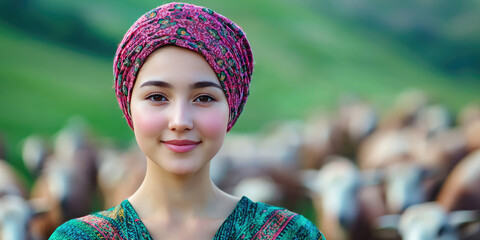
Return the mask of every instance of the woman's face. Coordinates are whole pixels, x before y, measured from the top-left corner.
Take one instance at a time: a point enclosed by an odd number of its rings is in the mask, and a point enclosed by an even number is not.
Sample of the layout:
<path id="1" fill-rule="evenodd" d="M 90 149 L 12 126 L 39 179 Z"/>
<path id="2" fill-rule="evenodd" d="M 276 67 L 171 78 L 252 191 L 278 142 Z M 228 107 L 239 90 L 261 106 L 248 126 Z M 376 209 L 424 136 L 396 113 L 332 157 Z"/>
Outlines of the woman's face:
<path id="1" fill-rule="evenodd" d="M 213 158 L 222 145 L 226 134 L 229 116 L 229 109 L 227 101 L 215 73 L 203 57 L 190 50 L 174 46 L 165 46 L 152 53 L 139 71 L 133 90 L 131 100 L 131 112 L 135 136 L 139 146 L 149 160 L 153 161 L 164 170 L 176 174 L 187 174 L 195 172 L 200 169 Z"/>

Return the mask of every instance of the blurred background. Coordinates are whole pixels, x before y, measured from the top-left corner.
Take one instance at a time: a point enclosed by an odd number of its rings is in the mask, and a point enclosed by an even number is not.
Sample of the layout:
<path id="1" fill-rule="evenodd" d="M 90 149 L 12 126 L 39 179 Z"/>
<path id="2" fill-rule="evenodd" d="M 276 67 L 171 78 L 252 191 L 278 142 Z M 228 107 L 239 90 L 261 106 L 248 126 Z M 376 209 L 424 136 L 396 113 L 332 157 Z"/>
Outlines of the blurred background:
<path id="1" fill-rule="evenodd" d="M 478 211 L 466 212 L 453 223 L 448 220 L 456 210 L 480 210 L 480 157 L 477 151 L 480 147 L 480 27 L 480 1 L 413 0 L 395 1 L 373 0 L 289 0 L 237 1 L 201 0 L 188 2 L 208 7 L 230 18 L 243 28 L 253 48 L 255 67 L 250 96 L 246 107 L 212 166 L 213 179 L 225 190 L 289 208 L 303 214 L 316 223 L 329 239 L 396 239 L 410 236 L 407 230 L 400 231 L 400 222 L 409 206 L 434 202 L 410 214 L 427 212 L 439 220 L 436 234 L 454 234 L 460 239 L 478 236 Z M 19 196 L 29 208 L 21 215 L 33 239 L 42 239 L 61 222 L 118 204 L 130 192 L 117 190 L 119 184 L 134 190 L 143 173 L 142 156 L 135 146 L 133 133 L 126 123 L 116 101 L 113 86 L 112 64 L 117 45 L 133 22 L 147 11 L 166 2 L 147 0 L 62 1 L 58 0 L 0 0 L 0 156 L 1 160 L 0 181 L 0 220 L 9 219 L 8 204 L 21 204 L 18 198 L 9 201 L 9 196 Z M 422 225 L 403 220 L 406 229 Z M 243 146 L 243 152 L 234 152 L 237 145 Z"/>

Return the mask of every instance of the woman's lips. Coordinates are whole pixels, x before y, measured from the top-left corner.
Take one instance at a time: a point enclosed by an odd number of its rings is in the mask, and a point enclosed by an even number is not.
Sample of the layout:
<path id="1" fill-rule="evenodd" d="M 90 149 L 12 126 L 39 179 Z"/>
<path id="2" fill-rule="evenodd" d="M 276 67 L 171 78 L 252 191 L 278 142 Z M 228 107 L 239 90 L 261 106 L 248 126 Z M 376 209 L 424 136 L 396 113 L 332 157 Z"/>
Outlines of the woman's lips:
<path id="1" fill-rule="evenodd" d="M 169 141 L 163 141 L 163 142 L 167 148 L 168 148 L 174 152 L 179 153 L 183 153 L 188 152 L 194 149 L 200 143 L 199 141 L 183 140 L 171 140 Z"/>

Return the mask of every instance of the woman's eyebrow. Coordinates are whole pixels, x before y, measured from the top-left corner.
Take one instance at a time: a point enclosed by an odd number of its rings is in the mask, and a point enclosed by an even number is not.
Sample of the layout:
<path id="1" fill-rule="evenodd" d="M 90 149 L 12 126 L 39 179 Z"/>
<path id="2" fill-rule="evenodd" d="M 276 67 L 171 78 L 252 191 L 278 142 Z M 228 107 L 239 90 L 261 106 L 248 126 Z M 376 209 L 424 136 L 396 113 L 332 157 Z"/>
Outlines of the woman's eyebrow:
<path id="1" fill-rule="evenodd" d="M 201 82 L 197 82 L 190 85 L 190 88 L 193 89 L 203 88 L 210 87 L 215 87 L 220 89 L 223 90 L 223 88 L 218 84 L 213 82 L 207 81 L 199 81 Z"/>
<path id="2" fill-rule="evenodd" d="M 213 87 L 223 90 L 223 89 L 219 84 L 209 81 L 201 81 L 191 84 L 190 87 L 192 89 L 196 89 L 200 88 Z M 140 87 L 151 86 L 161 87 L 168 88 L 173 88 L 173 86 L 171 84 L 164 81 L 158 80 L 151 80 L 153 81 L 148 81 L 143 83 Z"/>
<path id="3" fill-rule="evenodd" d="M 153 81 L 148 81 L 143 83 L 140 87 L 150 86 L 154 86 L 168 88 L 172 88 L 172 85 L 166 82 L 158 80 L 151 80 Z"/>

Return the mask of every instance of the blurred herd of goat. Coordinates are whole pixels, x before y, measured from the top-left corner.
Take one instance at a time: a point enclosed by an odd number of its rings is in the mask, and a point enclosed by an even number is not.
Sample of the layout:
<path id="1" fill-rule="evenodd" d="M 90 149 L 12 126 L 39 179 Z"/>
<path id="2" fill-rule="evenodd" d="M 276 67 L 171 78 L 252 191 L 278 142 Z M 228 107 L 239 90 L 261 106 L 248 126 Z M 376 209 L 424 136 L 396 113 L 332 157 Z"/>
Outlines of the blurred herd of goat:
<path id="1" fill-rule="evenodd" d="M 256 133 L 228 133 L 223 147 L 211 163 L 212 180 L 221 188 L 237 196 L 245 195 L 254 200 L 282 206 L 300 212 L 301 205 L 310 202 L 315 212 L 317 225 L 329 240 L 356 239 L 404 239 L 408 240 L 455 239 L 480 239 L 480 105 L 465 105 L 455 117 L 443 106 L 430 101 L 421 91 L 409 91 L 400 95 L 388 111 L 381 114 L 368 102 L 355 98 L 343 99 L 333 113 L 315 113 L 303 121 L 277 123 Z M 23 162 L 35 179 L 32 189 L 28 190 L 7 161 L 0 161 L 0 239 L 47 239 L 54 229 L 66 220 L 88 214 L 94 210 L 109 208 L 118 204 L 134 192 L 143 179 L 146 164 L 142 153 L 134 144 L 126 149 L 121 149 L 91 136 L 84 126 L 71 123 L 49 140 L 33 135 L 23 140 Z"/>

